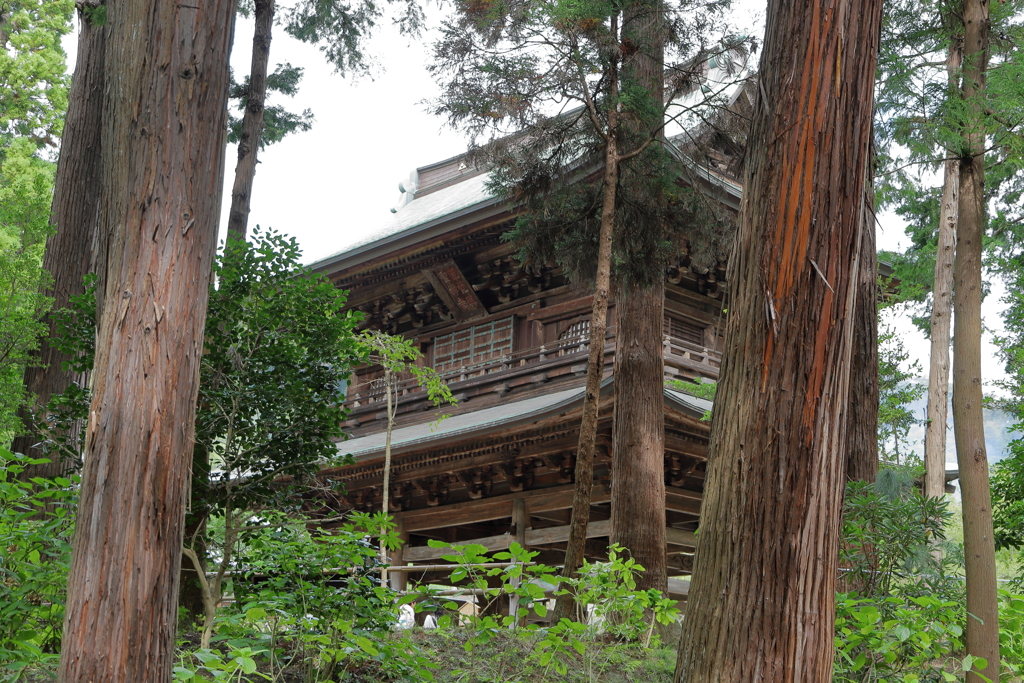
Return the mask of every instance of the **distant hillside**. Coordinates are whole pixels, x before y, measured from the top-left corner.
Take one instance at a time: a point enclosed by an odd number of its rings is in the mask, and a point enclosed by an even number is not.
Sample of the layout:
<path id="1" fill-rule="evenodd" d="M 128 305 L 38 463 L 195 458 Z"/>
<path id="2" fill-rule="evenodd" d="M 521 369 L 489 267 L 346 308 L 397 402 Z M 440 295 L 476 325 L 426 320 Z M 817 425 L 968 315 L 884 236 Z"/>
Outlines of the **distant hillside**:
<path id="1" fill-rule="evenodd" d="M 985 409 L 985 434 L 988 459 L 990 463 L 995 463 L 1009 455 L 1009 443 L 1019 435 L 1010 431 L 1015 421 L 1014 416 L 1004 411 Z M 923 422 L 910 430 L 911 449 L 923 456 L 924 426 L 923 421 L 926 417 L 927 397 L 923 397 L 911 405 L 912 412 Z M 956 452 L 954 439 L 951 402 L 947 420 L 947 469 L 956 469 Z M 927 380 L 919 377 L 915 381 L 927 387 Z M 952 389 L 949 396 L 952 397 Z"/>

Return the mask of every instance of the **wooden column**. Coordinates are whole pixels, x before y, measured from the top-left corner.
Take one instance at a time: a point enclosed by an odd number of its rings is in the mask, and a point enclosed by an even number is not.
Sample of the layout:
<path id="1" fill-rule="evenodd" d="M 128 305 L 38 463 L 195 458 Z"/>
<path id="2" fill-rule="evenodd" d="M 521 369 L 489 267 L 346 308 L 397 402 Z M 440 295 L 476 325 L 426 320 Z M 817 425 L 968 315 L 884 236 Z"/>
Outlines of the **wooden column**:
<path id="1" fill-rule="evenodd" d="M 403 544 L 396 549 L 391 551 L 389 557 L 391 566 L 399 566 L 404 564 L 404 550 L 409 540 L 409 533 L 405 530 L 403 520 L 397 517 L 396 521 L 398 534 Z M 408 582 L 408 572 L 389 572 L 389 584 L 392 589 L 396 591 L 402 591 L 406 590 Z"/>
<path id="2" fill-rule="evenodd" d="M 527 549 L 526 536 L 530 521 L 526 500 L 520 498 L 513 500 L 512 515 L 512 528 L 511 532 L 515 542 Z M 517 625 L 525 625 L 527 613 L 519 614 L 519 598 L 516 594 L 510 597 L 509 614 L 514 618 Z M 513 587 L 518 587 L 521 580 L 517 578 L 512 581 Z"/>

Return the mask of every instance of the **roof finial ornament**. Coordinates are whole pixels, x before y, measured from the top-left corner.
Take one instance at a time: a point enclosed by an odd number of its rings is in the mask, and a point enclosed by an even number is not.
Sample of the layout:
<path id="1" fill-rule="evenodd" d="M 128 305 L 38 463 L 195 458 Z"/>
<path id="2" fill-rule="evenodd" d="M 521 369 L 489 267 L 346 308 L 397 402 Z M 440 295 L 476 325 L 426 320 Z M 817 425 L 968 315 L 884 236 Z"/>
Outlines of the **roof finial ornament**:
<path id="1" fill-rule="evenodd" d="M 402 208 L 411 202 L 415 197 L 419 182 L 418 171 L 414 169 L 410 173 L 407 179 L 401 181 L 398 185 L 398 189 L 402 193 L 396 206 L 390 209 L 392 213 L 396 213 Z"/>

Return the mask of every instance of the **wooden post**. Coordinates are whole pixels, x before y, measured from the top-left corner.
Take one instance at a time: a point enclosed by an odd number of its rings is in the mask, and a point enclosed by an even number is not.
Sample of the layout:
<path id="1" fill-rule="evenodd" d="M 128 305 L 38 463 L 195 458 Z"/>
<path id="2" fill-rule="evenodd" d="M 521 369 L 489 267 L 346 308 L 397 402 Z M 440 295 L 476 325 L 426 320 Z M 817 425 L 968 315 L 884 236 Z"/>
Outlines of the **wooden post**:
<path id="1" fill-rule="evenodd" d="M 526 535 L 530 522 L 530 518 L 525 499 L 520 498 L 513 501 L 512 514 L 512 534 L 516 543 L 526 549 Z M 510 599 L 509 613 L 513 618 L 514 625 L 524 625 L 526 618 L 525 611 L 520 617 L 519 610 L 519 596 L 513 594 Z M 512 580 L 512 586 L 518 588 L 521 582 L 520 577 Z"/>
<path id="2" fill-rule="evenodd" d="M 396 518 L 397 532 L 403 544 L 394 550 L 390 551 L 389 559 L 391 566 L 400 566 L 404 564 L 403 556 L 405 547 L 408 543 L 409 539 L 409 533 L 405 530 L 402 518 Z M 392 590 L 399 591 L 406 591 L 408 582 L 408 572 L 389 572 L 389 584 Z"/>

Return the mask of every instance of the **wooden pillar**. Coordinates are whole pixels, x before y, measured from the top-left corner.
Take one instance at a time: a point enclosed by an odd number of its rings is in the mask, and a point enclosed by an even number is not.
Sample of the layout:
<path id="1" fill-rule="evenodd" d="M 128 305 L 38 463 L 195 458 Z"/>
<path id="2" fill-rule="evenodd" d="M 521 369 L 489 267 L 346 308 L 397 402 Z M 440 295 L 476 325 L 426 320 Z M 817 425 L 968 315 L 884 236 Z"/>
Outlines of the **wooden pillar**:
<path id="1" fill-rule="evenodd" d="M 512 534 L 515 541 L 525 549 L 527 548 L 526 539 L 527 530 L 530 524 L 530 517 L 525 499 L 514 499 L 512 513 Z M 519 605 L 519 598 L 516 594 L 510 597 L 509 614 L 515 619 L 514 623 L 521 625 L 525 624 L 527 613 L 520 614 Z M 515 578 L 512 583 L 513 587 L 518 587 L 521 579 Z"/>
<path id="2" fill-rule="evenodd" d="M 391 566 L 399 566 L 404 564 L 403 558 L 405 545 L 407 545 L 409 540 L 409 533 L 405 530 L 402 518 L 396 518 L 397 532 L 403 544 L 390 552 L 389 558 Z M 408 581 L 408 572 L 389 572 L 389 584 L 393 591 L 402 591 L 406 590 Z"/>

